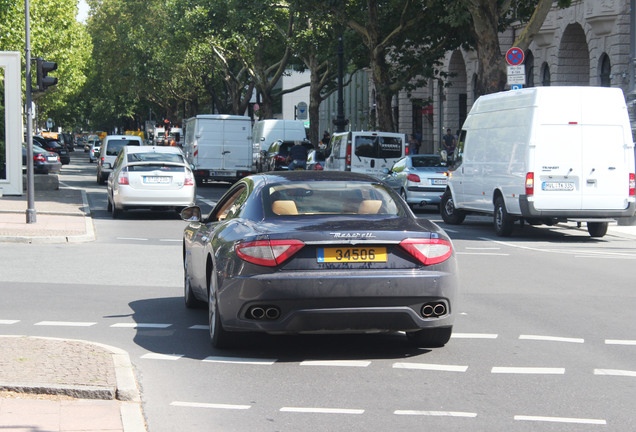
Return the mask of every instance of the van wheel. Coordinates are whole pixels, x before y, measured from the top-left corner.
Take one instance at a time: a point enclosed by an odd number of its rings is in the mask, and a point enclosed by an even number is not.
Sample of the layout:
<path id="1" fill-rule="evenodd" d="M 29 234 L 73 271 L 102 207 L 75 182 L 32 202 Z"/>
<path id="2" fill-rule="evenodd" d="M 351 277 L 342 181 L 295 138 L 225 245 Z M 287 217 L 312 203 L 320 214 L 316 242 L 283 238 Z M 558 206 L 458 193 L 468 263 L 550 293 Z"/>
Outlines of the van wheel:
<path id="1" fill-rule="evenodd" d="M 452 195 L 449 190 L 446 190 L 443 195 L 441 199 L 440 206 L 440 213 L 445 223 L 452 225 L 457 225 L 462 223 L 466 217 L 466 213 L 464 211 L 456 209 L 453 202 Z"/>
<path id="2" fill-rule="evenodd" d="M 608 223 L 606 222 L 587 222 L 587 228 L 589 233 L 591 237 L 599 238 L 605 236 L 607 232 L 608 228 Z"/>
<path id="3" fill-rule="evenodd" d="M 514 219 L 508 215 L 503 198 L 500 195 L 495 201 L 495 211 L 493 220 L 495 229 L 497 235 L 503 237 L 507 237 L 511 235 L 513 230 L 514 224 Z"/>

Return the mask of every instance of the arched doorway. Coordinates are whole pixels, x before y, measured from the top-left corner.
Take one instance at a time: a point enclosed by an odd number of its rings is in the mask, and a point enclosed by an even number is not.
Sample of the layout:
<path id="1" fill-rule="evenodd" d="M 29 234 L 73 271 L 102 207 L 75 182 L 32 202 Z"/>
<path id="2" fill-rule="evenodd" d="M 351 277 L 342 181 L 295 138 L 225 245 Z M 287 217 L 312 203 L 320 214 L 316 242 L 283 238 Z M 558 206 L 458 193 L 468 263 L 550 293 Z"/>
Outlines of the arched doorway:
<path id="1" fill-rule="evenodd" d="M 600 58 L 599 65 L 599 78 L 600 86 L 605 87 L 611 87 L 611 63 L 609 57 L 605 52 Z"/>
<path id="2" fill-rule="evenodd" d="M 446 90 L 446 113 L 444 125 L 444 129 L 450 127 L 454 134 L 456 130 L 460 129 L 467 115 L 467 87 L 466 66 L 462 55 L 460 51 L 455 51 L 451 57 L 449 65 L 449 80 L 450 86 Z"/>
<path id="3" fill-rule="evenodd" d="M 584 31 L 580 24 L 575 23 L 567 26 L 563 34 L 559 47 L 557 75 L 556 82 L 560 85 L 590 85 L 590 75 L 589 50 Z"/>
<path id="4" fill-rule="evenodd" d="M 551 77 L 550 68 L 548 64 L 544 62 L 541 69 L 541 78 L 542 86 L 550 86 L 551 84 Z"/>

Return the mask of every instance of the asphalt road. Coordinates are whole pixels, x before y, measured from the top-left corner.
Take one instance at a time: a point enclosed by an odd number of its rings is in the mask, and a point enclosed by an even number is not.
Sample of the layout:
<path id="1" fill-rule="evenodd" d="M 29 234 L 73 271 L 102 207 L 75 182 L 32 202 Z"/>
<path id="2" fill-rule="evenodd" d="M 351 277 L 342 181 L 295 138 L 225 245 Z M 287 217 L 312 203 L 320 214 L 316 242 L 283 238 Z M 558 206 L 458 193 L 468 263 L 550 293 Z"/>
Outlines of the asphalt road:
<path id="1" fill-rule="evenodd" d="M 106 211 L 105 187 L 96 185 L 94 167 L 81 151 L 72 153 L 73 163 L 64 167 L 61 182 L 87 190 L 97 235 L 96 241 L 83 244 L 45 245 L 4 244 L 0 249 L 0 291 L 0 334 L 66 337 L 101 342 L 127 350 L 137 371 L 149 431 L 388 431 L 392 430 L 497 431 L 636 431 L 636 420 L 632 407 L 636 394 L 636 293 L 633 288 L 636 240 L 609 235 L 597 240 L 574 226 L 526 227 L 510 239 L 496 238 L 487 218 L 470 217 L 461 226 L 445 227 L 433 210 L 418 210 L 417 215 L 439 222 L 452 236 L 460 265 L 462 285 L 453 337 L 446 347 L 432 350 L 410 348 L 403 335 L 325 336 L 261 336 L 248 339 L 244 349 L 218 352 L 208 343 L 206 310 L 186 310 L 183 304 L 181 234 L 185 223 L 172 212 L 130 212 L 114 221 Z M 215 184 L 198 188 L 199 203 L 207 210 L 229 185 Z"/>

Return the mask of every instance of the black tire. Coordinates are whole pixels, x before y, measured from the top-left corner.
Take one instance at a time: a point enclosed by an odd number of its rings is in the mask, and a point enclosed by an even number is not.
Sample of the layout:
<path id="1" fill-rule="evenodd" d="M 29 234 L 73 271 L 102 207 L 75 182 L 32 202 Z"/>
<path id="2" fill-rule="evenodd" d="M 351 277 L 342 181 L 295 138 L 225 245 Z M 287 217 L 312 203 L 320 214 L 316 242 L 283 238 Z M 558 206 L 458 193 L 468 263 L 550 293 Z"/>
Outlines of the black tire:
<path id="1" fill-rule="evenodd" d="M 214 348 L 221 349 L 232 347 L 232 339 L 231 334 L 224 329 L 220 317 L 218 310 L 218 303 L 216 300 L 216 296 L 212 288 L 212 284 L 210 281 L 210 286 L 208 300 L 209 332 L 211 344 Z"/>
<path id="2" fill-rule="evenodd" d="M 187 267 L 187 257 L 184 261 L 184 299 L 186 308 L 193 309 L 198 309 L 204 307 L 205 303 L 198 299 L 193 294 Z"/>
<path id="3" fill-rule="evenodd" d="M 409 203 L 407 199 L 408 198 L 407 195 L 406 191 L 403 189 L 400 190 L 400 195 L 402 198 L 412 210 L 415 206 L 414 205 Z"/>
<path id="4" fill-rule="evenodd" d="M 406 333 L 408 339 L 410 343 L 418 347 L 427 348 L 434 348 L 443 347 L 450 339 L 452 332 L 452 326 L 448 327 L 441 327 L 421 330 Z"/>
<path id="5" fill-rule="evenodd" d="M 605 236 L 608 230 L 608 222 L 587 222 L 587 230 L 591 237 L 598 238 Z"/>
<path id="6" fill-rule="evenodd" d="M 106 182 L 106 178 L 105 178 L 100 174 L 98 172 L 97 177 L 97 183 L 100 185 L 104 185 Z"/>
<path id="7" fill-rule="evenodd" d="M 452 225 L 456 225 L 461 224 L 465 220 L 466 214 L 464 211 L 455 208 L 453 200 L 452 195 L 449 190 L 446 190 L 442 196 L 441 201 L 439 207 L 441 216 L 445 223 Z"/>
<path id="8" fill-rule="evenodd" d="M 112 212 L 112 204 L 110 198 L 107 198 L 107 212 Z"/>
<path id="9" fill-rule="evenodd" d="M 116 219 L 120 217 L 122 212 L 122 210 L 118 209 L 117 208 L 114 202 L 112 202 L 111 205 L 111 213 L 112 219 Z"/>
<path id="10" fill-rule="evenodd" d="M 514 227 L 514 218 L 510 217 L 507 212 L 503 198 L 500 196 L 495 199 L 495 209 L 493 219 L 493 223 L 495 230 L 496 234 L 501 237 L 507 237 L 511 235 Z"/>

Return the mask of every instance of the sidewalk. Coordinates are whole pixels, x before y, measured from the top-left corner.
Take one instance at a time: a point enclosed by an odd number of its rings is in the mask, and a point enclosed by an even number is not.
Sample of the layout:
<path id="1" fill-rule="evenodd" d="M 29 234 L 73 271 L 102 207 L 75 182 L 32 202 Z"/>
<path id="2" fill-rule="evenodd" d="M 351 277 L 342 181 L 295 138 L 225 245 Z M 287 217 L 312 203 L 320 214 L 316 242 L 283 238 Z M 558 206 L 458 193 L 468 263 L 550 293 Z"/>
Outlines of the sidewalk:
<path id="1" fill-rule="evenodd" d="M 103 431 L 146 432 L 145 424 L 140 403 L 140 397 L 130 359 L 125 351 L 105 345 L 78 340 L 17 336 L 0 336 L 0 429 L 10 431 Z"/>
<path id="2" fill-rule="evenodd" d="M 27 196 L 0 196 L 0 242 L 27 243 L 72 243 L 92 241 L 96 238 L 87 198 L 84 190 L 65 188 L 60 188 L 55 190 L 36 190 L 34 194 L 35 223 L 26 223 Z"/>

